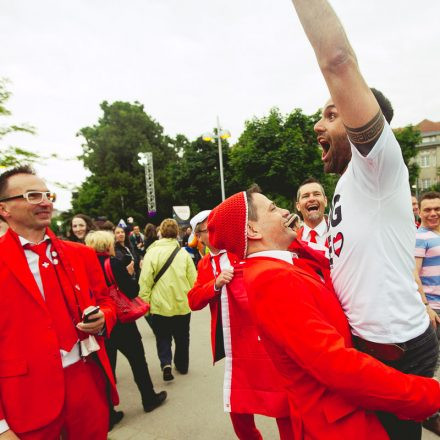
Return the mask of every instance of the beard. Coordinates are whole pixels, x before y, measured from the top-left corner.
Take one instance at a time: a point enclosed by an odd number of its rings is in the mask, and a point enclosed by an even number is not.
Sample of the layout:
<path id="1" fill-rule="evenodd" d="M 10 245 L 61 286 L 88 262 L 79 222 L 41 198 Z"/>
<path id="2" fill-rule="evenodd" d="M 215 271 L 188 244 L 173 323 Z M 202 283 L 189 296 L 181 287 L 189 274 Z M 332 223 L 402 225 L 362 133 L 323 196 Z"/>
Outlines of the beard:
<path id="1" fill-rule="evenodd" d="M 334 173 L 342 175 L 351 159 L 351 148 L 350 143 L 345 132 L 334 136 L 333 135 L 330 150 L 330 160 L 324 164 L 324 173 Z"/>

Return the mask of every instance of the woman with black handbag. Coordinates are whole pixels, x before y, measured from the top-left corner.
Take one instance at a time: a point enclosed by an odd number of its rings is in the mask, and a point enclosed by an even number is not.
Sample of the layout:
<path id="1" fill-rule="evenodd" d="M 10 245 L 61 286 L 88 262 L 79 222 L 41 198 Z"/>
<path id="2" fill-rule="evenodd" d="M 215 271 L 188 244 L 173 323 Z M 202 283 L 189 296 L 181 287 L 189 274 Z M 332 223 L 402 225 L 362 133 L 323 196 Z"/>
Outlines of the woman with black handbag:
<path id="1" fill-rule="evenodd" d="M 115 325 L 109 338 L 106 342 L 107 353 L 114 373 L 116 368 L 117 353 L 118 349 L 127 359 L 133 372 L 134 379 L 140 392 L 144 411 L 149 412 L 161 405 L 167 397 L 166 391 L 155 393 L 149 372 L 141 337 L 135 321 L 126 323 L 119 322 Z M 112 279 L 114 279 L 120 291 L 129 298 L 137 298 L 139 291 L 139 286 L 129 273 L 121 261 L 114 257 L 114 237 L 112 233 L 105 231 L 93 231 L 86 236 L 85 243 L 96 251 L 99 260 L 108 285 L 112 285 Z M 110 429 L 123 418 L 123 411 L 116 411 L 111 406 L 110 411 Z M 105 265 L 109 258 L 111 274 L 106 273 Z"/>

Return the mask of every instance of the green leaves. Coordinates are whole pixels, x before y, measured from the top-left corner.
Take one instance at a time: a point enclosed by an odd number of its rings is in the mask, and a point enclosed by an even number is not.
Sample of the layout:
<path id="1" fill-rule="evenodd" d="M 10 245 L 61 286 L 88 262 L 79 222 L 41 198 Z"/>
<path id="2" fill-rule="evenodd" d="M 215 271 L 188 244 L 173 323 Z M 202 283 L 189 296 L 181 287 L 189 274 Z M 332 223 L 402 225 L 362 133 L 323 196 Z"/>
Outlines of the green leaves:
<path id="1" fill-rule="evenodd" d="M 282 115 L 278 109 L 272 108 L 267 116 L 259 119 L 255 118 L 246 122 L 245 128 L 236 145 L 232 148 L 230 153 L 231 171 L 234 178 L 234 186 L 242 190 L 255 181 L 261 186 L 264 193 L 269 195 L 281 205 L 290 209 L 298 187 L 305 179 L 312 176 L 324 181 L 320 150 L 312 127 L 318 118 L 318 113 L 310 116 L 304 115 L 300 109 L 296 109 L 290 114 Z"/>
<path id="2" fill-rule="evenodd" d="M 405 127 L 400 129 L 394 130 L 395 136 L 399 143 L 401 148 L 404 161 L 408 168 L 409 174 L 409 181 L 411 186 L 415 183 L 418 176 L 420 167 L 419 167 L 418 163 L 414 160 L 417 154 L 416 146 L 421 143 L 421 135 L 419 130 L 411 125 Z"/>
<path id="3" fill-rule="evenodd" d="M 118 101 L 110 104 L 105 100 L 101 105 L 103 114 L 96 125 L 80 129 L 78 135 L 83 137 L 85 141 L 82 146 L 83 154 L 79 157 L 91 174 L 72 197 L 73 212 L 83 212 L 93 216 L 106 216 L 115 221 L 122 217 L 132 216 L 141 224 L 146 223 L 147 208 L 144 169 L 138 162 L 138 152 L 153 152 L 156 198 L 159 217 L 171 216 L 171 200 L 169 192 L 168 179 L 169 168 L 175 161 L 177 157 L 175 150 L 168 137 L 164 135 L 162 126 L 145 113 L 143 105 L 137 102 L 131 103 Z"/>

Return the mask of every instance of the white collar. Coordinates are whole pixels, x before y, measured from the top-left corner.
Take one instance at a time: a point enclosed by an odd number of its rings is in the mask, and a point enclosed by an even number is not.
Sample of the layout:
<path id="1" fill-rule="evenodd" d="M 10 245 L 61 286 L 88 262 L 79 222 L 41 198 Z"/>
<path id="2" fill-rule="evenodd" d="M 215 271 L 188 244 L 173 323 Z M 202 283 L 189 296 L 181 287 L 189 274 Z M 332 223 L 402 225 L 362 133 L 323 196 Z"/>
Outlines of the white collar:
<path id="1" fill-rule="evenodd" d="M 260 257 L 268 257 L 281 260 L 293 265 L 292 254 L 290 251 L 280 250 L 269 250 L 265 251 L 262 251 L 251 254 L 247 256 L 247 258 Z"/>
<path id="2" fill-rule="evenodd" d="M 43 240 L 42 240 L 38 243 L 33 243 L 21 236 L 18 236 L 19 239 L 21 244 L 23 247 L 27 244 L 33 244 L 31 245 L 38 244 L 39 244 L 47 240 L 50 240 L 50 237 L 46 234 L 45 233 Z"/>
<path id="3" fill-rule="evenodd" d="M 227 252 L 226 251 L 225 249 L 221 249 L 223 250 L 218 250 L 220 251 L 216 254 L 214 253 L 210 250 L 209 254 L 213 257 L 218 256 L 216 255 L 221 255 Z"/>
<path id="4" fill-rule="evenodd" d="M 320 224 L 313 228 L 317 233 L 319 237 L 323 236 L 327 231 L 327 224 L 325 218 L 323 218 Z M 312 229 L 307 225 L 304 222 L 303 228 L 304 226 L 303 232 L 303 236 L 306 237 L 307 237 Z"/>

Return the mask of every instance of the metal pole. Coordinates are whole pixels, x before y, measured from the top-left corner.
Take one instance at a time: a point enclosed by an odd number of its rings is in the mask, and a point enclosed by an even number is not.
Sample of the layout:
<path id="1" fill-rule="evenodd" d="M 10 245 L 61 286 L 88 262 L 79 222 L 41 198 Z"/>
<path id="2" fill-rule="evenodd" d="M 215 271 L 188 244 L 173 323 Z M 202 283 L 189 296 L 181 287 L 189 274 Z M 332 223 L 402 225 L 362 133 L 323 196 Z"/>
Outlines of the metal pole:
<path id="1" fill-rule="evenodd" d="M 220 125 L 219 118 L 217 115 L 217 135 L 218 143 L 219 161 L 220 177 L 221 185 L 221 189 L 222 201 L 226 200 L 225 199 L 224 177 L 223 172 L 223 165 L 222 150 L 222 146 L 220 134 Z"/>

